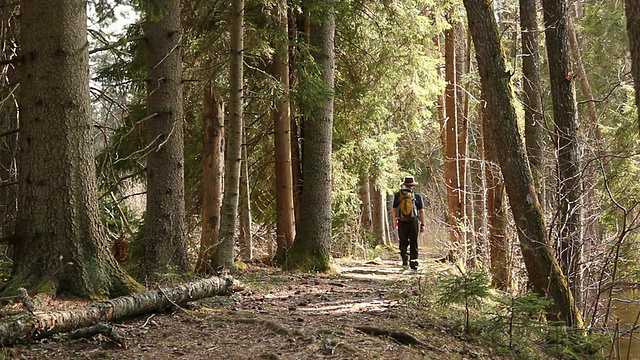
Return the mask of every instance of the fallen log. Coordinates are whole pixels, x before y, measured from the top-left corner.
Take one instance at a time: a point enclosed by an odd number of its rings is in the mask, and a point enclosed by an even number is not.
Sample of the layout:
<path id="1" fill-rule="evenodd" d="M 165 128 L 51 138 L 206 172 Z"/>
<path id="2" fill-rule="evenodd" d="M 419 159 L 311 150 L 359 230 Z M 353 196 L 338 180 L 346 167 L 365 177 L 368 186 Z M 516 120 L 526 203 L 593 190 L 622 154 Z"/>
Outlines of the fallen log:
<path id="1" fill-rule="evenodd" d="M 241 285 L 230 277 L 212 277 L 209 278 L 169 288 L 162 288 L 107 300 L 76 309 L 53 312 L 45 312 L 37 311 L 18 319 L 0 320 L 0 345 L 9 345 L 25 339 L 37 339 L 92 326 L 102 322 L 110 322 L 141 314 L 163 310 L 173 305 L 182 305 L 189 302 L 217 295 L 227 295 L 242 289 Z"/>

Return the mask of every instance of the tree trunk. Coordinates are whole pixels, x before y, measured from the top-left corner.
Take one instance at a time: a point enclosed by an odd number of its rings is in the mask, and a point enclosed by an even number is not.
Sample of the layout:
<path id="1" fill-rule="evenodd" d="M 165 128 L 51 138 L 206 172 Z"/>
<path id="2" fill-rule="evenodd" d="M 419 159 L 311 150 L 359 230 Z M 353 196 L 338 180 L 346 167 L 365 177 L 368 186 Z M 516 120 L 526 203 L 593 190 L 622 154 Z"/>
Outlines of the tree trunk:
<path id="1" fill-rule="evenodd" d="M 303 157 L 304 189 L 302 196 L 301 211 L 295 241 L 288 254 L 284 268 L 288 270 L 317 271 L 325 271 L 330 269 L 330 247 L 332 236 L 332 182 L 331 169 L 335 59 L 334 37 L 335 33 L 335 16 L 333 0 L 316 0 L 308 7 L 311 11 L 311 27 L 309 32 L 312 55 L 319 70 L 317 74 L 310 72 L 308 76 L 316 77 L 315 81 L 307 79 L 306 86 L 315 86 L 314 93 L 320 95 L 310 107 L 305 123 L 305 132 L 310 135 L 305 138 Z"/>
<path id="2" fill-rule="evenodd" d="M 13 234 L 15 230 L 15 223 L 17 211 L 17 198 L 18 187 L 14 185 L 17 181 L 17 175 L 18 137 L 17 133 L 18 125 L 18 115 L 16 91 L 19 81 L 19 72 L 16 65 L 3 66 L 0 96 L 2 100 L 0 108 L 0 129 L 7 134 L 0 139 L 0 180 L 3 185 L 0 189 L 0 237 L 5 237 Z M 0 41 L 4 44 L 2 54 L 2 60 L 14 60 L 17 55 L 19 40 L 19 22 L 18 17 L 20 5 L 9 0 L 5 0 L 0 3 L 0 18 L 3 37 Z"/>
<path id="3" fill-rule="evenodd" d="M 242 174 L 240 183 L 239 218 L 239 241 L 241 258 L 246 261 L 253 259 L 253 244 L 252 223 L 251 201 L 251 197 L 249 173 L 249 161 L 247 152 L 246 137 L 243 124 L 243 138 L 241 152 L 242 161 L 241 166 L 241 170 Z"/>
<path id="4" fill-rule="evenodd" d="M 485 130 L 492 134 L 491 142 L 495 148 L 499 143 L 502 155 L 498 157 L 520 242 L 524 261 L 534 290 L 541 296 L 553 299 L 553 303 L 548 310 L 548 315 L 551 319 L 563 321 L 566 325 L 581 328 L 583 324 L 581 316 L 574 302 L 565 277 L 556 260 L 549 249 L 546 228 L 519 132 L 516 114 L 510 81 L 512 76 L 507 70 L 494 15 L 490 2 L 473 0 L 464 0 L 470 32 L 473 37 L 479 71 L 490 117 L 489 123 Z"/>
<path id="5" fill-rule="evenodd" d="M 634 0 L 624 0 L 625 7 L 626 23 L 632 64 L 631 69 L 632 76 L 634 80 L 635 96 L 635 100 L 637 108 L 640 109 L 640 3 Z M 640 111 L 638 111 L 638 125 L 640 128 Z"/>
<path id="6" fill-rule="evenodd" d="M 506 237 L 506 231 L 507 225 L 504 202 L 504 184 L 501 176 L 494 142 L 488 129 L 490 129 L 490 114 L 485 107 L 481 113 L 483 120 L 483 130 L 484 154 L 486 165 L 485 171 L 487 220 L 488 228 L 488 240 L 490 248 L 490 270 L 492 277 L 492 284 L 496 289 L 507 291 L 511 282 L 509 270 L 511 266 L 509 259 L 509 244 Z"/>
<path id="7" fill-rule="evenodd" d="M 396 228 L 395 227 L 395 220 L 393 217 L 392 209 L 394 198 L 394 194 L 389 194 L 386 198 L 386 204 L 387 212 L 386 210 L 389 238 L 389 245 L 399 241 L 399 236 Z"/>
<path id="8" fill-rule="evenodd" d="M 366 235 L 372 233 L 373 229 L 372 204 L 371 206 L 371 191 L 370 187 L 369 176 L 361 173 L 360 177 L 358 190 L 360 199 L 362 204 L 361 207 L 360 225 L 362 234 Z"/>
<path id="9" fill-rule="evenodd" d="M 300 102 L 290 102 L 291 117 L 291 151 L 294 212 L 295 226 L 297 230 L 297 223 L 300 217 L 302 192 L 303 188 L 302 157 L 304 138 L 304 115 L 302 111 Z M 308 20 L 304 13 L 299 13 L 293 12 L 289 18 L 289 44 L 301 44 L 308 43 L 309 24 Z M 290 61 L 289 82 L 290 88 L 299 88 L 300 78 L 300 73 L 297 69 L 303 68 L 302 57 L 298 55 L 302 52 L 303 46 L 298 45 L 289 47 L 290 52 L 289 57 Z M 292 110 L 297 108 L 297 112 Z"/>
<path id="10" fill-rule="evenodd" d="M 139 278 L 153 280 L 159 274 L 170 272 L 188 272 L 191 268 L 187 255 L 185 217 L 184 178 L 184 155 L 181 62 L 180 41 L 181 33 L 179 0 L 160 0 L 154 4 L 163 16 L 158 19 L 158 14 L 150 10 L 145 23 L 147 80 L 147 113 L 150 118 L 147 124 L 147 141 L 154 147 L 147 157 L 147 200 L 142 262 Z"/>
<path id="11" fill-rule="evenodd" d="M 36 0 L 23 3 L 21 8 L 22 34 L 21 42 L 24 59 L 21 69 L 20 102 L 20 140 L 19 207 L 17 217 L 13 276 L 12 283 L 27 287 L 31 292 L 56 292 L 67 291 L 80 297 L 103 298 L 127 294 L 142 288 L 121 269 L 110 251 L 104 227 L 100 219 L 98 200 L 89 91 L 89 62 L 87 44 L 86 0 Z"/>
<path id="12" fill-rule="evenodd" d="M 294 228 L 297 229 L 297 223 L 300 216 L 301 201 L 303 188 L 302 159 L 302 146 L 304 135 L 304 124 L 302 116 L 298 117 L 300 124 L 297 123 L 295 116 L 291 116 L 291 149 L 292 153 L 291 157 L 292 161 L 292 176 L 293 192 L 294 214 L 295 224 Z"/>
<path id="13" fill-rule="evenodd" d="M 384 196 L 377 186 L 375 185 L 375 181 L 372 179 L 370 182 L 371 197 L 373 228 L 373 234 L 376 242 L 375 245 L 385 245 L 385 239 L 384 224 L 386 221 L 385 212 L 384 214 L 385 203 Z"/>
<path id="14" fill-rule="evenodd" d="M 557 227 L 560 263 L 568 279 L 572 292 L 578 296 L 581 292 L 582 233 L 581 228 L 581 221 L 582 205 L 580 200 L 582 195 L 580 166 L 577 133 L 578 126 L 577 109 L 573 80 L 575 75 L 571 66 L 571 55 L 568 37 L 568 2 L 564 0 L 543 0 L 547 55 L 549 66 L 550 81 L 554 115 L 555 135 L 555 145 L 557 153 L 557 167 L 559 186 L 559 213 Z"/>
<path id="15" fill-rule="evenodd" d="M 603 139 L 600 129 L 594 94 L 593 93 L 585 67 L 584 61 L 581 54 L 577 36 L 573 23 L 573 15 L 568 16 L 568 28 L 569 40 L 573 62 L 576 66 L 576 76 L 579 81 L 580 89 L 586 102 L 584 105 L 586 105 L 589 124 L 588 128 L 593 129 L 594 133 L 590 137 L 601 143 Z"/>
<path id="16" fill-rule="evenodd" d="M 230 14 L 231 31 L 230 36 L 230 67 L 229 80 L 230 84 L 229 113 L 229 124 L 228 128 L 225 158 L 224 189 L 220 230 L 220 240 L 217 249 L 215 267 L 222 266 L 228 269 L 231 273 L 235 273 L 236 269 L 234 262 L 234 249 L 236 229 L 238 222 L 238 211 L 242 138 L 243 114 L 243 84 L 244 80 L 243 72 L 244 36 L 244 0 L 232 0 Z"/>
<path id="17" fill-rule="evenodd" d="M 538 39 L 540 32 L 537 19 L 537 0 L 520 0 L 520 19 L 522 46 L 523 102 L 525 121 L 525 138 L 527 154 L 535 184 L 538 191 L 539 199 L 543 210 L 545 206 L 545 191 L 544 168 L 545 163 L 544 152 L 544 132 L 545 132 L 542 101 L 542 90 L 540 70 L 540 53 Z"/>
<path id="18" fill-rule="evenodd" d="M 203 186 L 202 225 L 200 246 L 195 270 L 203 274 L 211 274 L 215 270 L 213 266 L 219 237 L 220 215 L 222 200 L 224 152 L 224 104 L 217 94 L 211 83 L 205 85 L 204 104 L 204 116 L 203 120 L 204 126 L 203 153 L 203 176 L 202 180 Z"/>
<path id="19" fill-rule="evenodd" d="M 146 313 L 163 310 L 172 306 L 181 305 L 193 301 L 218 295 L 229 295 L 242 286 L 231 278 L 212 277 L 202 280 L 170 288 L 165 288 L 138 293 L 128 296 L 119 297 L 71 310 L 52 312 L 43 312 L 35 311 L 33 315 L 17 320 L 0 324 L 0 343 L 4 346 L 25 340 L 32 340 L 44 338 L 53 335 L 91 326 L 101 322 L 111 322 Z"/>
<path id="20" fill-rule="evenodd" d="M 445 70 L 446 84 L 445 111 L 446 115 L 443 128 L 445 134 L 442 138 L 444 139 L 444 171 L 448 202 L 448 215 L 450 230 L 451 249 L 449 255 L 449 261 L 456 261 L 461 254 L 464 238 L 462 227 L 464 221 L 464 166 L 465 148 L 460 145 L 466 143 L 466 137 L 463 132 L 464 126 L 460 107 L 461 103 L 458 90 L 458 62 L 456 58 L 457 36 L 459 32 L 455 29 L 460 25 L 452 22 L 452 28 L 445 31 Z"/>
<path id="21" fill-rule="evenodd" d="M 295 219 L 293 189 L 293 177 L 291 131 L 291 119 L 289 90 L 290 86 L 289 81 L 288 9 L 286 0 L 280 0 L 278 7 L 278 26 L 277 31 L 280 37 L 274 46 L 275 50 L 273 64 L 273 74 L 275 79 L 280 82 L 282 89 L 282 94 L 276 101 L 276 106 L 273 113 L 275 132 L 274 138 L 275 142 L 276 192 L 276 230 L 277 248 L 275 262 L 280 265 L 284 263 L 287 252 L 292 245 L 295 237 Z"/>
<path id="22" fill-rule="evenodd" d="M 384 245 L 391 246 L 392 230 L 391 231 L 393 221 L 391 219 L 392 215 L 390 209 L 389 211 L 390 206 L 388 203 L 388 196 L 385 194 L 382 195 L 383 209 L 383 215 L 382 219 L 384 226 Z"/>

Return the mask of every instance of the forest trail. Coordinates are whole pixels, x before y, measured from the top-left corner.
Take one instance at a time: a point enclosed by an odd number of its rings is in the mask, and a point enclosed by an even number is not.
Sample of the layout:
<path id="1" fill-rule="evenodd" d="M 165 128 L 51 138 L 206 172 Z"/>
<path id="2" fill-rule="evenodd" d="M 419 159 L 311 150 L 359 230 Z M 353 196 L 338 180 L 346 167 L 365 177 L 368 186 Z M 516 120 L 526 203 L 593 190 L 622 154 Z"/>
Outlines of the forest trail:
<path id="1" fill-rule="evenodd" d="M 21 345 L 5 350 L 5 354 L 12 354 L 24 359 L 226 359 L 500 359 L 495 354 L 447 326 L 437 323 L 431 315 L 434 306 L 421 294 L 424 289 L 431 286 L 434 275 L 446 265 L 423 259 L 421 269 L 414 271 L 401 268 L 398 259 L 377 259 L 369 261 L 335 259 L 340 271 L 335 275 L 285 273 L 276 268 L 255 264 L 241 270 L 235 277 L 246 285 L 246 289 L 229 297 L 214 297 L 191 303 L 187 307 L 160 314 L 149 314 L 117 323 L 116 327 L 126 339 L 126 348 L 100 335 L 87 339 L 69 339 L 64 336 L 42 340 L 36 344 Z M 381 330 L 393 331 L 417 340 L 418 345 L 404 345 L 392 336 L 377 336 L 360 331 L 366 326 Z"/>

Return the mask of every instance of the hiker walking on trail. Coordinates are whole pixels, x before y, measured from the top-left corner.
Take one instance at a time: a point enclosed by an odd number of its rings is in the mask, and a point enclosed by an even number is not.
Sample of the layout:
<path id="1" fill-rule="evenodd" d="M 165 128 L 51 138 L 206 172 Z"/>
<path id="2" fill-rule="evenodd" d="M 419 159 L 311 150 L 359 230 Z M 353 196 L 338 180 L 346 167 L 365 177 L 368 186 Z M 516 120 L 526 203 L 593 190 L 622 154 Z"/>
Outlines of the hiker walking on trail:
<path id="1" fill-rule="evenodd" d="M 411 269 L 417 270 L 418 264 L 418 232 L 424 232 L 425 227 L 424 218 L 424 203 L 421 195 L 413 190 L 414 186 L 418 185 L 413 176 L 405 176 L 403 184 L 403 188 L 394 195 L 392 214 L 398 230 L 399 242 L 399 248 L 403 266 L 410 265 Z M 407 256 L 407 248 L 409 248 L 409 256 Z"/>

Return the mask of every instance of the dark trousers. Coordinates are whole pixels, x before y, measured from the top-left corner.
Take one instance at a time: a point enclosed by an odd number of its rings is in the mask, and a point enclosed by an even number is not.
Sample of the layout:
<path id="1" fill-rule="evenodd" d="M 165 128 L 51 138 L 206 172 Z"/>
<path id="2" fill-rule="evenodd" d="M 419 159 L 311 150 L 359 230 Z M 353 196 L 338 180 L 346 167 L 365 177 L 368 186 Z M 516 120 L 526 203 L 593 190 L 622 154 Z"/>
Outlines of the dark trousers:
<path id="1" fill-rule="evenodd" d="M 399 246 L 400 254 L 402 259 L 403 265 L 407 265 L 408 261 L 409 259 L 411 268 L 417 268 L 418 250 L 418 241 L 419 225 L 418 221 L 399 221 L 398 224 Z M 407 255 L 407 248 L 409 248 L 409 258 Z"/>

